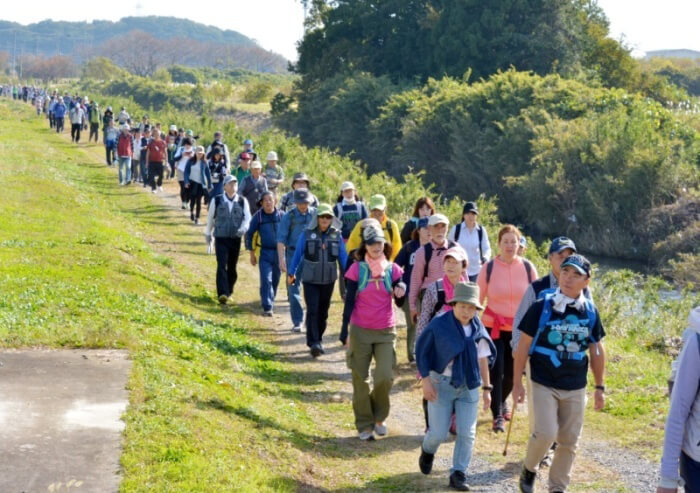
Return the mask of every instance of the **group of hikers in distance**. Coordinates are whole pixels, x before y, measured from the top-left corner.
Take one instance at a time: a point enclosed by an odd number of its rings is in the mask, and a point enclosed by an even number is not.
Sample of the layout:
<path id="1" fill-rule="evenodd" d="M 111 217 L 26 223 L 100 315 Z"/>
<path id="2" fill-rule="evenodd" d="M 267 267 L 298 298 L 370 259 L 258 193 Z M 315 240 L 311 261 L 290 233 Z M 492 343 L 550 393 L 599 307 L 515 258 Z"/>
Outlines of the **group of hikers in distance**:
<path id="1" fill-rule="evenodd" d="M 459 491 L 468 491 L 467 471 L 475 439 L 479 403 L 492 414 L 492 432 L 504 433 L 517 405 L 527 401 L 530 434 L 519 480 L 520 492 L 534 492 L 537 472 L 548 466 L 549 492 L 564 492 L 569 487 L 573 463 L 582 429 L 591 368 L 594 410 L 605 407 L 605 331 L 589 285 L 594 268 L 569 237 L 553 238 L 548 249 L 549 272 L 540 278 L 534 265 L 522 255 L 528 243 L 516 225 L 503 225 L 495 237 L 498 254 L 494 255 L 488 232 L 479 222 L 478 204 L 468 200 L 456 225 L 438 211 L 431 197 L 419 197 L 409 220 L 401 227 L 387 215 L 388 204 L 383 194 L 373 194 L 365 204 L 351 181 L 341 183 L 336 203 L 320 203 L 311 191 L 312 179 L 304 173 L 293 174 L 290 190 L 283 194 L 285 175 L 275 150 L 268 151 L 264 168 L 250 139 L 233 159 L 220 131 L 206 148 L 198 144 L 194 132 L 170 125 L 166 134 L 158 123 L 151 125 L 147 116 L 134 124 L 124 107 L 117 116 L 85 97 L 49 95 L 46 112 L 51 126 L 61 133 L 66 110 L 71 116 L 73 142 L 80 142 L 80 130 L 89 126 L 91 139 L 102 123 L 107 165 L 118 163 L 121 186 L 138 180 L 155 192 L 161 189 L 164 174 L 179 181 L 181 205 L 198 225 L 203 200 L 206 207 L 205 245 L 216 254 L 216 292 L 221 305 L 231 302 L 238 276 L 237 265 L 243 246 L 259 270 L 260 300 L 264 316 L 273 316 L 278 286 L 284 272 L 292 333 L 304 332 L 310 355 L 316 359 L 325 353 L 323 341 L 336 280 L 344 303 L 339 337 L 352 377 L 352 406 L 359 440 L 368 441 L 387 435 L 396 358 L 397 322 L 394 304 L 405 313 L 408 362 L 416 367 L 424 396 L 425 432 L 418 460 L 419 471 L 430 475 L 436 450 L 453 434 L 456 438 L 448 485 Z M 685 483 L 686 492 L 700 492 L 700 306 L 690 314 L 683 351 L 674 365 L 674 386 L 664 445 L 659 492 L 672 492 Z M 35 90 L 36 98 L 49 93 Z"/>

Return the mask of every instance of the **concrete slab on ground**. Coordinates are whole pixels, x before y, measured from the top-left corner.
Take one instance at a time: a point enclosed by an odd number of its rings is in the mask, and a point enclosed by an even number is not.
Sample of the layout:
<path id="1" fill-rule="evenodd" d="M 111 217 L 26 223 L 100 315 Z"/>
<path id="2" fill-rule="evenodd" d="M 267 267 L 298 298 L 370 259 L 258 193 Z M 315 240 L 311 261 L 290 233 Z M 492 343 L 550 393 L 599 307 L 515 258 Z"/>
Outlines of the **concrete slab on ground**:
<path id="1" fill-rule="evenodd" d="M 120 418 L 128 404 L 127 380 L 131 364 L 126 351 L 108 350 L 27 350 L 0 350 L 0 491 L 5 493 L 66 491 L 85 492 L 116 492 L 119 486 L 119 459 L 121 451 L 121 433 L 125 424 Z"/>

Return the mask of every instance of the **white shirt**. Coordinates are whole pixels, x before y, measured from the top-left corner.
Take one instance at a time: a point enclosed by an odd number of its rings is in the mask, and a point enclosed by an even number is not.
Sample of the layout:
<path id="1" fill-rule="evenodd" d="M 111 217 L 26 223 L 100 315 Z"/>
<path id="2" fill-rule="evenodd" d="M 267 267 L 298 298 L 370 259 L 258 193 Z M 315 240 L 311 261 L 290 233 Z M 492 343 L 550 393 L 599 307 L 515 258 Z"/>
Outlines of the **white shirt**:
<path id="1" fill-rule="evenodd" d="M 477 345 L 477 358 L 488 358 L 491 354 L 490 347 L 486 339 L 480 339 Z M 450 361 L 441 375 L 445 376 L 452 376 L 452 371 L 453 361 Z M 472 333 L 471 323 L 463 326 L 463 329 L 466 337 L 470 337 Z"/>
<path id="2" fill-rule="evenodd" d="M 481 266 L 481 254 L 479 246 L 478 223 L 475 228 L 470 230 L 463 221 L 461 225 L 459 238 L 454 238 L 456 226 L 452 227 L 448 235 L 448 239 L 455 241 L 464 249 L 467 254 L 468 260 L 468 267 L 467 272 L 470 277 L 476 275 L 480 272 Z M 486 229 L 482 225 L 483 233 L 481 245 L 481 250 L 483 250 L 484 262 L 488 261 L 491 257 L 491 248 Z"/>

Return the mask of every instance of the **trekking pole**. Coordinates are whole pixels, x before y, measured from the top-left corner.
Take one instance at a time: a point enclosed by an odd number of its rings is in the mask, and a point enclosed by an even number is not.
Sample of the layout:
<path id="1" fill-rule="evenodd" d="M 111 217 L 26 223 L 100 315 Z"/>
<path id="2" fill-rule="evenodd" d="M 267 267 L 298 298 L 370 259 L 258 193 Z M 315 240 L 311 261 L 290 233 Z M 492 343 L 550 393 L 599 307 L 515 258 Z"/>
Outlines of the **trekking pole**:
<path id="1" fill-rule="evenodd" d="M 516 411 L 518 405 L 514 405 L 513 408 L 510 420 L 506 437 L 505 448 L 504 446 L 503 456 L 506 456 L 510 437 Z"/>

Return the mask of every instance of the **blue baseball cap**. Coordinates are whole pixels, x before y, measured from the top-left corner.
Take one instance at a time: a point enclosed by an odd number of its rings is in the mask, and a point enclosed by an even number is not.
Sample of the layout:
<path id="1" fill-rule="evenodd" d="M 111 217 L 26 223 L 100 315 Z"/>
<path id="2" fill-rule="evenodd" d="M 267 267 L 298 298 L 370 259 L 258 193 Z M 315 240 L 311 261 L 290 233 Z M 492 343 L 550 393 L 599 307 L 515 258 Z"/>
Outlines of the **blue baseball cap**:
<path id="1" fill-rule="evenodd" d="M 558 253 L 565 249 L 569 248 L 576 253 L 577 251 L 576 247 L 573 241 L 569 238 L 564 236 L 560 236 L 552 240 L 549 250 L 549 254 Z"/>
<path id="2" fill-rule="evenodd" d="M 419 229 L 423 228 L 427 228 L 429 223 L 429 218 L 427 217 L 423 217 L 418 220 L 417 227 Z"/>
<path id="3" fill-rule="evenodd" d="M 591 265 L 589 261 L 584 256 L 577 254 L 572 254 L 563 261 L 560 267 L 562 269 L 567 266 L 573 267 L 582 274 L 587 275 L 585 276 L 590 277 L 591 273 Z"/>

